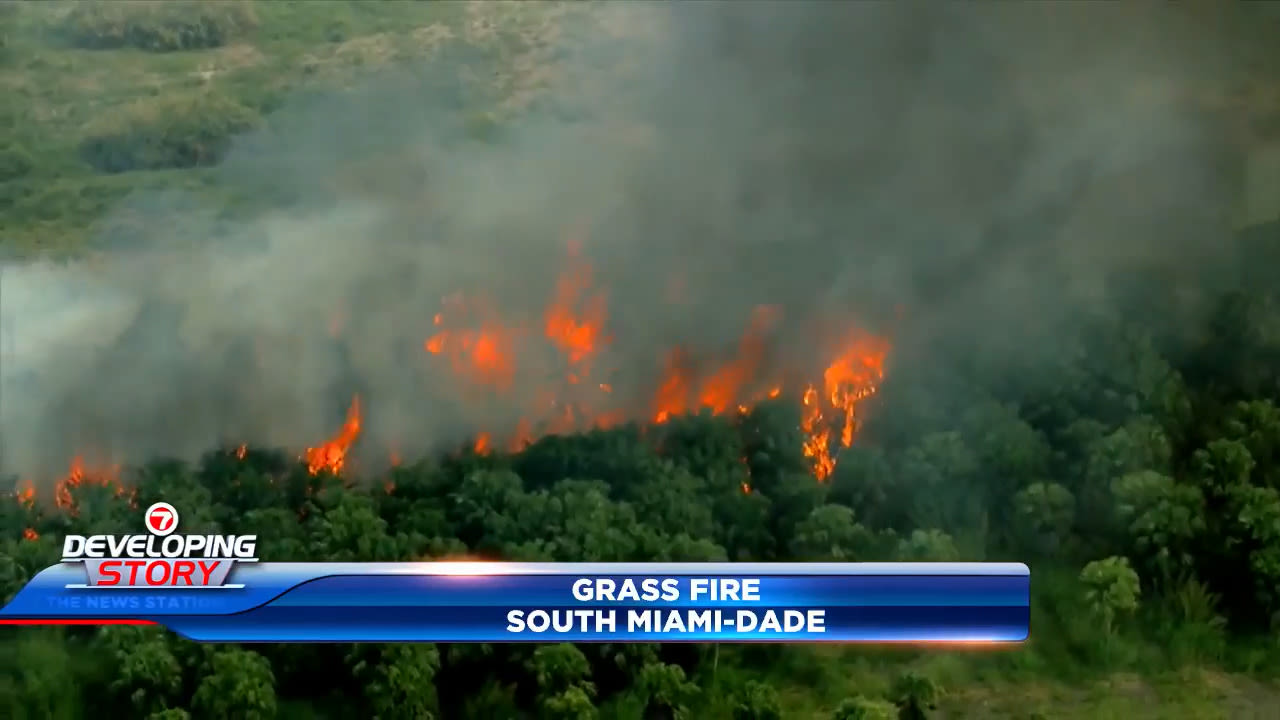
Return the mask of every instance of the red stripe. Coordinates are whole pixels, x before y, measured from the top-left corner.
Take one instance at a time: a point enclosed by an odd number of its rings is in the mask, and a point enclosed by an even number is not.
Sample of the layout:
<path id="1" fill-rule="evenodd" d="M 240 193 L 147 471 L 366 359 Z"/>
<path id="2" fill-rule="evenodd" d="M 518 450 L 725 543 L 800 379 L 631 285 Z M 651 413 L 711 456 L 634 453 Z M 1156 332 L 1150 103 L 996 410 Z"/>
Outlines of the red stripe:
<path id="1" fill-rule="evenodd" d="M 0 619 L 0 625 L 43 626 L 59 625 L 64 626 L 95 625 L 155 625 L 152 621 L 132 619 L 93 619 L 67 618 L 65 619 Z"/>

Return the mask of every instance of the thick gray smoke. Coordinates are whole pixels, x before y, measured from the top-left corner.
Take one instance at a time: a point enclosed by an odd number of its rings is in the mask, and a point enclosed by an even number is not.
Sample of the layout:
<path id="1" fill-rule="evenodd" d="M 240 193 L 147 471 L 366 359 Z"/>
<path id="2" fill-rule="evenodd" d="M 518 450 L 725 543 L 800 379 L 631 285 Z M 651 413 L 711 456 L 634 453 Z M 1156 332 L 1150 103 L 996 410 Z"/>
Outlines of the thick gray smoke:
<path id="1" fill-rule="evenodd" d="M 566 261 L 565 241 L 578 238 L 607 297 L 610 347 L 592 366 L 592 382 L 610 382 L 620 405 L 644 415 L 667 348 L 684 345 L 696 355 L 731 355 L 756 304 L 781 305 L 783 318 L 765 374 L 810 371 L 826 363 L 814 346 L 857 326 L 891 334 L 899 347 L 946 330 L 980 343 L 1039 318 L 1068 316 L 1102 300 L 1105 281 L 1130 270 L 1193 271 L 1222 236 L 1229 175 L 1216 127 L 1193 108 L 1227 39 L 1193 32 L 1154 9 L 1088 4 L 970 6 L 790 2 L 596 6 L 591 23 L 563 25 L 544 67 L 517 61 L 506 71 L 548 84 L 487 143 L 465 137 L 477 85 L 457 82 L 484 63 L 449 45 L 420 67 L 369 80 L 354 90 L 290 102 L 260 133 L 240 139 L 219 170 L 218 186 L 240 194 L 287 198 L 278 210 L 229 220 L 189 197 L 134 197 L 121 210 L 137 225 L 209 215 L 210 235 L 107 251 L 91 265 L 10 264 L 3 268 L 3 466 L 7 472 L 56 473 L 77 453 L 121 463 L 161 454 L 190 457 L 217 445 L 244 442 L 301 449 L 335 433 L 353 393 L 364 399 L 364 446 L 373 454 L 420 452 L 487 428 L 502 431 L 542 400 L 534 390 L 565 374 L 554 352 L 530 340 L 520 354 L 512 391 L 496 398 L 470 388 L 422 346 L 446 295 L 484 293 L 507 324 L 538 329 Z"/>

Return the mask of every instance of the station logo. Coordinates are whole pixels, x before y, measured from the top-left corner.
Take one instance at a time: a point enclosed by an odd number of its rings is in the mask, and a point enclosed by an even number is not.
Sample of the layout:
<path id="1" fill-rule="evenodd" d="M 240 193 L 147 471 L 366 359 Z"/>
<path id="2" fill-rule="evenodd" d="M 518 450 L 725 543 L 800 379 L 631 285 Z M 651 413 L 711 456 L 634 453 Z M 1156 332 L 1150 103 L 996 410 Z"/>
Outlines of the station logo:
<path id="1" fill-rule="evenodd" d="M 228 584 L 227 580 L 236 563 L 256 563 L 257 535 L 195 535 L 177 534 L 180 516 L 176 508 L 169 503 L 158 502 L 148 508 L 142 517 L 148 534 L 120 535 L 67 536 L 64 542 L 62 563 L 83 563 L 87 583 L 67 587 L 92 589 L 169 588 L 240 588 L 244 585 Z"/>

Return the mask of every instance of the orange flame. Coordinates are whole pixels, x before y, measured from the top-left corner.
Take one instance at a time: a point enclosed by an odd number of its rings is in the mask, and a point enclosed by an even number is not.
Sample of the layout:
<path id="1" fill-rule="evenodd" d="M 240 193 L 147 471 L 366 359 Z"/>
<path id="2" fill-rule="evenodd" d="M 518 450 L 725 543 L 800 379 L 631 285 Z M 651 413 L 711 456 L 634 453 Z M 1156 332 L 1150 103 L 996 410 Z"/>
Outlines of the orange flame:
<path id="1" fill-rule="evenodd" d="M 570 244 L 566 269 L 559 278 L 542 320 L 542 337 L 564 359 L 563 387 L 532 387 L 528 409 L 502 444 L 516 452 L 541 435 L 569 433 L 592 427 L 608 427 L 636 417 L 608 403 L 617 402 L 612 384 L 591 378 L 594 360 L 611 341 L 606 328 L 606 297 L 593 286 L 592 268 L 576 242 Z M 652 422 L 664 423 L 674 416 L 696 410 L 747 414 L 760 402 L 782 396 L 782 385 L 775 378 L 759 377 L 766 358 L 769 337 L 782 316 L 779 307 L 757 306 L 731 360 L 713 368 L 699 367 L 682 347 L 667 350 L 663 374 L 650 400 L 647 416 Z M 803 451 L 820 481 L 828 478 L 835 467 L 835 452 L 852 444 L 858 426 L 856 404 L 874 392 L 882 374 L 888 344 L 875 338 L 860 338 L 838 352 L 817 383 L 809 383 L 802 397 Z M 504 392 L 515 385 L 518 351 L 532 334 L 503 322 L 483 298 L 453 294 L 433 320 L 438 330 L 423 344 L 428 353 L 447 358 L 454 374 L 476 386 Z M 483 455 L 496 446 L 491 427 L 474 438 L 474 451 Z M 832 447 L 834 424 L 839 423 L 839 445 Z"/>
<path id="2" fill-rule="evenodd" d="M 29 481 L 24 481 L 19 484 L 14 493 L 16 499 L 19 504 L 28 507 L 33 507 L 35 500 L 35 489 L 33 484 Z"/>
<path id="3" fill-rule="evenodd" d="M 517 334 L 498 323 L 483 304 L 458 294 L 445 299 L 445 311 L 435 314 L 433 322 L 440 329 L 424 343 L 426 351 L 435 355 L 446 355 L 450 360 L 455 373 L 468 377 L 477 384 L 490 385 L 500 390 L 510 388 L 515 376 L 514 349 Z M 466 319 L 474 315 L 480 315 L 482 327 L 478 330 L 452 330 L 444 328 L 456 315 Z"/>
<path id="4" fill-rule="evenodd" d="M 113 466 L 99 470 L 86 471 L 82 456 L 75 456 L 72 461 L 67 476 L 56 484 L 54 494 L 55 504 L 60 508 L 74 514 L 78 511 L 75 499 L 74 490 L 82 485 L 93 484 L 105 487 L 115 485 L 117 496 L 123 496 L 128 492 L 119 482 L 119 466 Z"/>
<path id="5" fill-rule="evenodd" d="M 822 404 L 824 397 L 841 417 L 839 446 L 851 447 L 858 427 L 856 408 L 859 402 L 875 393 L 884 375 L 884 364 L 888 351 L 887 344 L 878 338 L 857 337 L 849 345 L 824 372 L 824 394 L 820 394 L 813 385 L 808 386 L 804 395 L 801 428 L 804 435 L 803 452 L 810 459 L 815 476 L 820 480 L 826 480 L 835 469 L 835 458 L 831 444 L 831 430 L 825 421 Z"/>
<path id="6" fill-rule="evenodd" d="M 760 306 L 753 311 L 750 326 L 741 340 L 737 357 L 710 377 L 701 388 L 699 396 L 700 405 L 718 414 L 723 412 L 732 405 L 746 383 L 753 379 L 764 355 L 766 335 L 781 315 L 777 307 L 769 306 Z"/>
<path id="7" fill-rule="evenodd" d="M 348 411 L 346 420 L 340 432 L 333 438 L 317 448 L 307 448 L 305 456 L 309 472 L 314 475 L 326 470 L 334 474 L 339 474 L 345 466 L 347 453 L 351 445 L 359 435 L 361 430 L 361 416 L 359 398 L 358 394 L 353 399 Z"/>
<path id="8" fill-rule="evenodd" d="M 691 386 L 691 382 L 686 353 L 679 347 L 668 352 L 665 374 L 655 399 L 654 422 L 664 423 L 672 416 L 687 412 L 687 398 Z"/>
<path id="9" fill-rule="evenodd" d="M 557 282 L 554 300 L 545 315 L 544 334 L 566 357 L 570 370 L 567 380 L 573 385 L 589 375 L 591 358 L 607 340 L 602 336 L 606 314 L 606 305 L 604 295 L 591 292 L 592 268 L 581 256 L 578 243 L 572 243 L 569 249 L 569 267 Z"/>

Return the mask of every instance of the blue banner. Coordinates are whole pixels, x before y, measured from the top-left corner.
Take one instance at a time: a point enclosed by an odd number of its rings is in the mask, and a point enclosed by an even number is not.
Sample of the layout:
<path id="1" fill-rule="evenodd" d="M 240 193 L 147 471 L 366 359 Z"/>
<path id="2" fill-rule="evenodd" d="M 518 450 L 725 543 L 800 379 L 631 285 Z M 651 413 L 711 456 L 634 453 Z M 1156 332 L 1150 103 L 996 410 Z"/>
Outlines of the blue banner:
<path id="1" fill-rule="evenodd" d="M 236 564 L 223 586 L 99 587 L 86 583 L 85 564 L 65 562 L 42 571 L 0 611 L 0 622 L 32 624 L 44 622 L 138 621 L 156 623 L 197 641 L 224 642 L 908 642 L 1012 643 L 1024 641 L 1029 633 L 1029 569 L 1018 563 L 766 564 L 729 563 L 577 564 L 442 562 L 357 564 L 329 563 Z"/>

